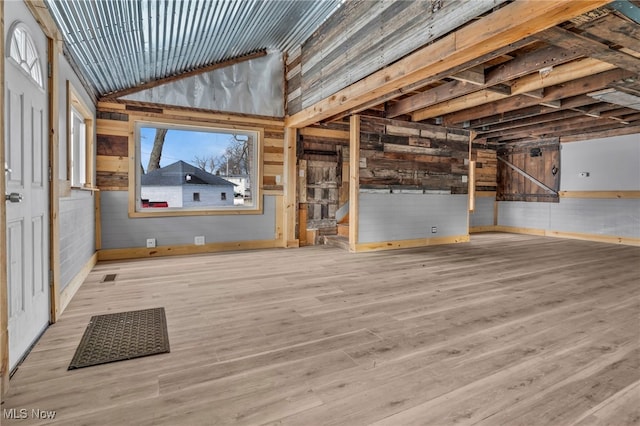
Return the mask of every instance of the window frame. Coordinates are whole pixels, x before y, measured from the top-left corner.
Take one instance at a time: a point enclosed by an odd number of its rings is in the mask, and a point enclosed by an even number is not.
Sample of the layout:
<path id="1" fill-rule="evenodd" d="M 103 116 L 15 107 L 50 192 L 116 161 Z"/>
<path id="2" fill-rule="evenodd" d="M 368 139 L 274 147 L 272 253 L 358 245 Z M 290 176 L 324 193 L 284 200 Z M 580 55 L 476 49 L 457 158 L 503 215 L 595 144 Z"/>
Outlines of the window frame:
<path id="1" fill-rule="evenodd" d="M 72 189 L 91 190 L 95 190 L 94 168 L 94 130 L 95 120 L 91 111 L 87 105 L 82 99 L 69 80 L 67 80 L 67 141 L 66 164 L 67 174 L 66 179 Z M 84 182 L 74 182 L 74 174 L 73 153 L 75 152 L 74 127 L 74 115 L 78 116 L 84 124 L 84 151 L 81 158 L 83 162 L 80 166 L 81 172 Z"/>
<path id="2" fill-rule="evenodd" d="M 263 214 L 263 161 L 264 129 L 259 127 L 235 125 L 227 125 L 219 123 L 205 122 L 196 120 L 187 122 L 177 120 L 161 118 L 131 117 L 129 133 L 129 159 L 128 214 L 130 218 L 153 217 L 209 216 L 222 215 L 242 215 Z M 222 206 L 215 208 L 190 208 L 156 209 L 138 210 L 137 205 L 141 202 L 140 175 L 140 127 L 155 127 L 190 131 L 217 132 L 231 133 L 235 131 L 242 132 L 253 132 L 256 136 L 253 150 L 255 168 L 254 172 L 255 184 L 251 186 L 256 192 L 253 205 L 249 207 L 230 206 L 226 207 Z"/>
<path id="3" fill-rule="evenodd" d="M 6 46 L 6 57 L 10 59 L 12 63 L 18 67 L 24 74 L 28 76 L 31 81 L 43 91 L 45 88 L 45 79 L 42 70 L 40 53 L 31 34 L 29 27 L 21 21 L 16 21 L 11 26 L 7 35 Z M 19 58 L 14 57 L 14 53 L 13 46 L 16 39 L 16 32 L 23 32 L 25 46 L 18 46 L 18 52 Z M 31 49 L 35 54 L 35 60 L 30 65 L 27 61 L 26 53 L 25 49 Z M 36 74 L 37 78 L 33 75 Z"/>

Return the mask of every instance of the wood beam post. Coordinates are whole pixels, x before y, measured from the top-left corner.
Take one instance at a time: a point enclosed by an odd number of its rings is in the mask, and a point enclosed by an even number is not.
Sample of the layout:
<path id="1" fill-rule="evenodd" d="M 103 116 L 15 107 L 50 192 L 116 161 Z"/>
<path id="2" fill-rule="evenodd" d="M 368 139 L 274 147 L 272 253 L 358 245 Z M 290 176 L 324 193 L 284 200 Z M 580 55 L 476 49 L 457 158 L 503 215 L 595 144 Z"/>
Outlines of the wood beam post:
<path id="1" fill-rule="evenodd" d="M 284 202 L 283 235 L 285 247 L 299 247 L 299 240 L 296 236 L 296 219 L 298 211 L 297 204 L 297 151 L 296 140 L 297 133 L 297 129 L 286 127 L 284 133 L 284 169 L 285 173 L 284 178 Z M 300 230 L 300 234 L 304 231 Z"/>
<path id="2" fill-rule="evenodd" d="M 350 118 L 350 138 L 349 161 L 349 166 L 350 170 L 349 175 L 349 240 L 349 248 L 350 252 L 355 252 L 358 243 L 359 213 L 359 190 L 360 186 L 359 181 L 360 145 L 360 115 L 352 115 Z"/>

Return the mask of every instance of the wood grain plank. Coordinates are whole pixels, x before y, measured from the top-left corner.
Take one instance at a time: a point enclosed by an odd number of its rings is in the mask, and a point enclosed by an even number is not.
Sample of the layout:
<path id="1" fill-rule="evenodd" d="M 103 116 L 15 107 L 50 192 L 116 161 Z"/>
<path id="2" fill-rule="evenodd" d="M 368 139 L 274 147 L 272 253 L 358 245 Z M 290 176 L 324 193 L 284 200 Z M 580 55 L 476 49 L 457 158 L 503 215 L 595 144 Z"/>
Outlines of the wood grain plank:
<path id="1" fill-rule="evenodd" d="M 355 254 L 324 246 L 287 250 L 275 249 L 103 262 L 96 264 L 55 325 L 50 326 L 13 377 L 2 408 L 38 408 L 57 411 L 52 424 L 132 425 L 219 424 L 381 424 L 458 424 L 614 425 L 631 424 L 638 419 L 637 397 L 640 389 L 637 323 L 640 307 L 639 247 L 524 235 L 489 233 L 473 236 L 468 244 Z M 172 353 L 70 371 L 66 369 L 91 315 L 165 306 Z M 43 424 L 39 419 L 2 419 L 5 424 Z M 103 283 L 103 276 L 115 272 L 115 282 Z M 229 278 L 229 264 L 243 266 Z"/>

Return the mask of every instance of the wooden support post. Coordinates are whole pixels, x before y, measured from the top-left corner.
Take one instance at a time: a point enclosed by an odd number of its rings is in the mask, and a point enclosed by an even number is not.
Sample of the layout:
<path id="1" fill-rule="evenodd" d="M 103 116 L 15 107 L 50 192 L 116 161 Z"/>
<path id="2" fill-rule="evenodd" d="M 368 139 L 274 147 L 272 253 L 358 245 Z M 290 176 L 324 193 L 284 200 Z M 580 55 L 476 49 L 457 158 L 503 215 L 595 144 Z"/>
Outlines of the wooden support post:
<path id="1" fill-rule="evenodd" d="M 359 170 L 360 148 L 360 116 L 353 114 L 350 118 L 350 138 L 349 161 L 350 168 L 349 179 L 349 192 L 350 196 L 349 201 L 349 248 L 351 252 L 355 252 L 358 241 L 358 232 L 359 224 L 358 220 L 359 208 Z"/>
<path id="2" fill-rule="evenodd" d="M 299 241 L 296 237 L 296 220 L 298 212 L 297 193 L 296 189 L 297 183 L 297 166 L 296 139 L 297 129 L 288 127 L 284 131 L 284 173 L 285 177 L 284 182 L 284 215 L 283 222 L 284 243 L 285 247 L 299 247 Z M 299 229 L 299 235 L 303 232 Z"/>
<path id="3" fill-rule="evenodd" d="M 468 181 L 469 185 L 468 189 L 469 193 L 469 212 L 474 212 L 475 206 L 475 171 L 476 161 L 469 161 L 469 172 Z"/>
<path id="4" fill-rule="evenodd" d="M 468 180 L 469 212 L 472 213 L 475 208 L 475 171 L 476 161 L 473 161 L 473 157 L 472 150 L 473 141 L 477 138 L 477 134 L 475 131 L 471 131 L 469 137 L 469 153 L 468 160 L 469 164 L 468 175 Z"/>
<path id="5" fill-rule="evenodd" d="M 305 246 L 309 244 L 307 240 L 307 226 L 308 208 L 306 203 L 301 203 L 299 206 L 299 232 L 298 230 L 299 238 L 299 246 Z"/>
<path id="6" fill-rule="evenodd" d="M 62 51 L 62 42 L 49 38 L 49 61 L 51 69 L 49 76 L 49 116 L 49 142 L 50 198 L 50 219 L 49 236 L 50 263 L 49 267 L 51 276 L 49 280 L 50 292 L 50 320 L 52 324 L 56 322 L 61 311 L 60 296 L 61 265 L 60 256 L 60 237 L 59 222 L 60 188 L 58 184 L 60 163 L 59 152 L 59 119 L 60 115 L 67 117 L 68 111 L 60 111 L 58 105 L 60 96 L 57 82 L 59 71 L 59 63 L 58 58 Z"/>

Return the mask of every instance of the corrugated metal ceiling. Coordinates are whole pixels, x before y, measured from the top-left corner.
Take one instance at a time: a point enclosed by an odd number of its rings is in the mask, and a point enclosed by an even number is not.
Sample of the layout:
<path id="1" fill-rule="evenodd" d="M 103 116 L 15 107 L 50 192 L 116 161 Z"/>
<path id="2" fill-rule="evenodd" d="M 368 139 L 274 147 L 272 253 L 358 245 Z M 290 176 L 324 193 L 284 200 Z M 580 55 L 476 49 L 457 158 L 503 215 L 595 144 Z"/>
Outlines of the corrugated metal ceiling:
<path id="1" fill-rule="evenodd" d="M 286 52 L 305 41 L 318 27 L 344 0 L 109 0 L 93 1 L 45 0 L 61 30 L 66 46 L 80 70 L 99 96 L 136 86 L 143 83 L 163 78 L 265 49 Z"/>

